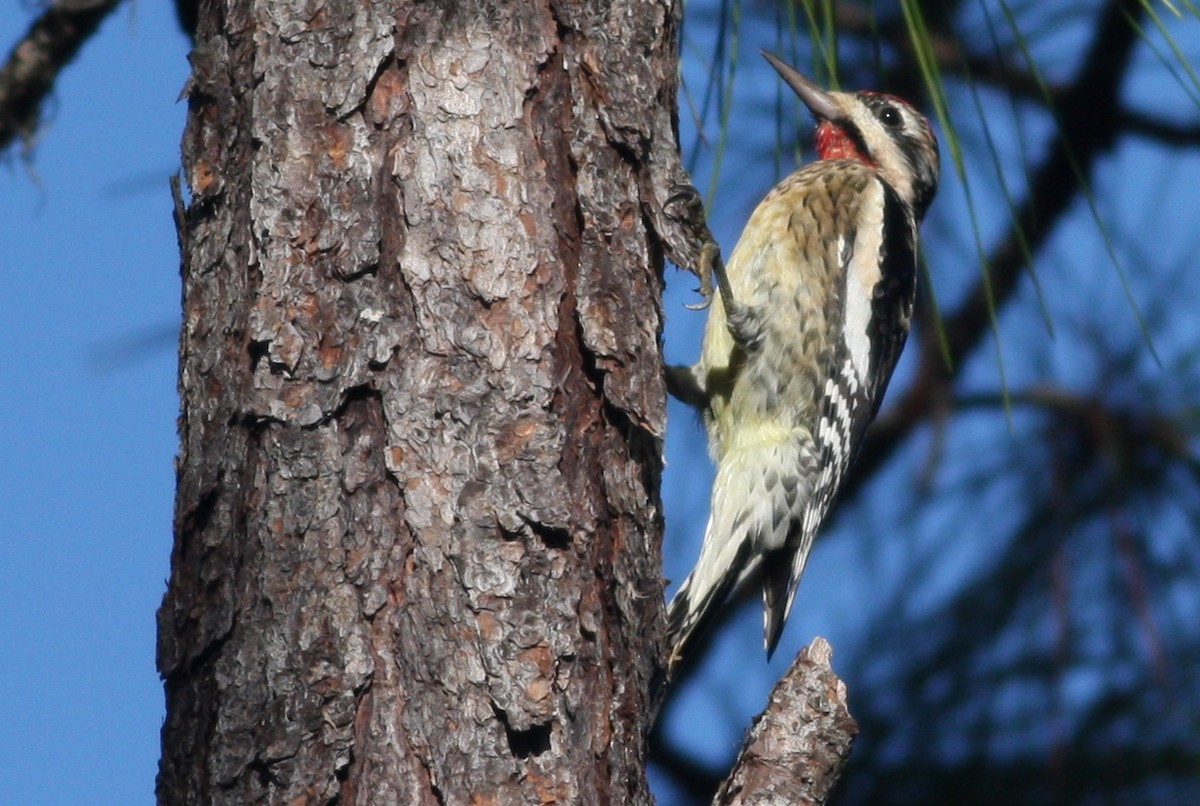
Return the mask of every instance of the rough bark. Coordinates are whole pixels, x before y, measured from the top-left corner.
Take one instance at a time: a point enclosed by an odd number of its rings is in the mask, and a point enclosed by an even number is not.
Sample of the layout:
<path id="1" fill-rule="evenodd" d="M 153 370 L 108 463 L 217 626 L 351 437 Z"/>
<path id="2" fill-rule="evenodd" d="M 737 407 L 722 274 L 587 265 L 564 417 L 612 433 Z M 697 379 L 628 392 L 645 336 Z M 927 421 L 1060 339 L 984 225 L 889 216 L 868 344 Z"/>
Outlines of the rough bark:
<path id="1" fill-rule="evenodd" d="M 168 697 L 157 797 L 161 803 L 640 803 L 649 799 L 643 767 L 647 686 L 658 664 L 661 601 L 659 484 L 664 407 L 659 348 L 662 251 L 686 265 L 692 247 L 661 210 L 673 183 L 687 179 L 678 165 L 674 129 L 677 8 L 665 2 L 454 2 L 260 3 L 226 0 L 201 5 L 183 149 L 190 204 L 180 211 L 184 316 L 180 345 L 181 437 L 172 575 L 159 618 L 159 664 Z"/>
<path id="2" fill-rule="evenodd" d="M 745 806 L 752 804 L 779 806 L 796 806 L 825 803 L 837 782 L 848 757 L 857 726 L 847 710 L 845 686 L 829 666 L 833 650 L 823 638 L 816 638 L 797 658 L 773 690 L 767 708 L 752 727 L 730 774 L 720 788 L 713 803 L 723 806 Z"/>

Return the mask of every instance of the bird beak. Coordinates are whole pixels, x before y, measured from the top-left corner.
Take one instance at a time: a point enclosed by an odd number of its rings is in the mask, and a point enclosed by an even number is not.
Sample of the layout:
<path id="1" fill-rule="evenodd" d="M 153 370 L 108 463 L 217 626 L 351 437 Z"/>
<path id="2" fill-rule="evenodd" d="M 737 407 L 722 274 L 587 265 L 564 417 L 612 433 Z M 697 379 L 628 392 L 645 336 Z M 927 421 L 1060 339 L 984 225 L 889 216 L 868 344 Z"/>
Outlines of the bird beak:
<path id="1" fill-rule="evenodd" d="M 798 71 L 770 52 L 762 49 L 761 53 L 799 97 L 818 120 L 840 121 L 844 116 L 831 94 L 820 87 Z"/>

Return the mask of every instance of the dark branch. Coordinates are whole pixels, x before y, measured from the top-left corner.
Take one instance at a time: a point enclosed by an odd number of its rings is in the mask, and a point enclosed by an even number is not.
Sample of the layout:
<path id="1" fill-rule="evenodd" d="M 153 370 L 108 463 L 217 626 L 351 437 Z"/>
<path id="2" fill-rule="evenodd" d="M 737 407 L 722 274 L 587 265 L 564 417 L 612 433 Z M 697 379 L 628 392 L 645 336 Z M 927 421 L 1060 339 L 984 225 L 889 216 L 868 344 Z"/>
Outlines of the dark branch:
<path id="1" fill-rule="evenodd" d="M 1014 95 L 1041 103 L 1052 103 L 1061 89 L 1052 85 L 1042 85 L 1036 76 L 990 55 L 983 55 L 965 50 L 961 38 L 948 26 L 948 15 L 943 14 L 944 24 L 929 28 L 930 50 L 941 73 L 1002 87 Z M 836 24 L 840 35 L 850 35 L 872 42 L 880 38 L 890 43 L 911 63 L 916 63 L 917 54 L 907 29 L 899 19 L 882 25 L 872 10 L 858 3 L 839 3 L 836 7 Z"/>
<path id="2" fill-rule="evenodd" d="M 36 133 L 41 117 L 42 106 L 61 70 L 74 59 L 82 46 L 97 29 L 104 18 L 120 4 L 121 0 L 76 0 L 72 2 L 59 2 L 49 7 L 36 19 L 22 39 L 15 45 L 0 72 L 0 152 L 6 150 L 17 137 L 29 142 Z"/>
<path id="3" fill-rule="evenodd" d="M 650 760 L 659 770 L 671 779 L 672 784 L 688 798 L 688 802 L 697 803 L 710 803 L 723 777 L 728 768 L 723 766 L 720 771 L 715 771 L 697 762 L 694 757 L 664 739 L 661 729 L 651 736 L 649 747 Z"/>
<path id="4" fill-rule="evenodd" d="M 1129 133 L 1152 139 L 1164 145 L 1179 147 L 1193 147 L 1200 146 L 1200 125 L 1193 124 L 1187 125 L 1168 122 L 1134 111 L 1121 111 L 1119 115 L 1120 125 Z"/>
<path id="5" fill-rule="evenodd" d="M 986 55 L 966 49 L 960 37 L 950 30 L 930 30 L 930 49 L 942 74 L 953 76 L 975 84 L 984 83 L 1000 88 L 1014 97 L 1024 99 L 1051 109 L 1060 109 L 1069 88 L 1049 82 L 1026 69 L 1019 68 L 999 55 Z M 916 60 L 916 53 L 907 31 L 898 23 L 881 26 L 871 10 L 857 3 L 839 3 L 836 8 L 836 19 L 839 33 L 873 41 L 880 36 L 893 43 L 908 61 Z M 1139 112 L 1118 109 L 1116 113 L 1118 129 L 1172 146 L 1189 147 L 1200 145 L 1200 126 L 1167 122 Z"/>

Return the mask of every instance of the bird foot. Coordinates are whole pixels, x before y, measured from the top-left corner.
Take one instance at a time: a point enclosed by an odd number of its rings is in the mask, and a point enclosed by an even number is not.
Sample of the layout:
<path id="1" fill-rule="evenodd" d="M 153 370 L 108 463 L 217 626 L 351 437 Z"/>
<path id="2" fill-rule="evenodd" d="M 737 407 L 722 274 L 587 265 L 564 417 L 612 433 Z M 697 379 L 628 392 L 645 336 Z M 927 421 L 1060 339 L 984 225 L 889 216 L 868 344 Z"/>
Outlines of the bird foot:
<path id="1" fill-rule="evenodd" d="M 713 276 L 716 272 L 719 284 L 724 274 L 724 267 L 721 261 L 720 248 L 710 232 L 705 215 L 703 201 L 697 189 L 692 184 L 678 184 L 672 187 L 672 191 L 664 206 L 664 214 L 683 225 L 687 229 L 697 245 L 696 251 L 697 255 L 696 265 L 690 267 L 700 280 L 700 285 L 697 291 L 702 297 L 702 301 L 685 306 L 692 310 L 703 310 L 709 307 L 714 293 Z"/>

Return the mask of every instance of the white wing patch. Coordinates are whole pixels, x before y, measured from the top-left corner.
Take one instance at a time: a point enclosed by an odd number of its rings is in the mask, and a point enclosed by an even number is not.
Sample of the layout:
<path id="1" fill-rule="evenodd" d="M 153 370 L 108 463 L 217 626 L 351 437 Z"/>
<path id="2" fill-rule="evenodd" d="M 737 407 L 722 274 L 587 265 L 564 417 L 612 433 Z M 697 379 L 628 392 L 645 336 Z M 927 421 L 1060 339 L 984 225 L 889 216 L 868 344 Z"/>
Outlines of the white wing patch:
<path id="1" fill-rule="evenodd" d="M 872 302 L 875 288 L 881 278 L 880 261 L 883 242 L 884 209 L 885 203 L 883 185 L 878 181 L 871 181 L 864 190 L 855 227 L 855 239 L 850 252 L 846 252 L 846 245 L 839 236 L 838 248 L 845 272 L 843 338 L 860 384 L 865 385 L 870 377 L 871 365 L 871 341 L 868 329 L 872 318 Z"/>

